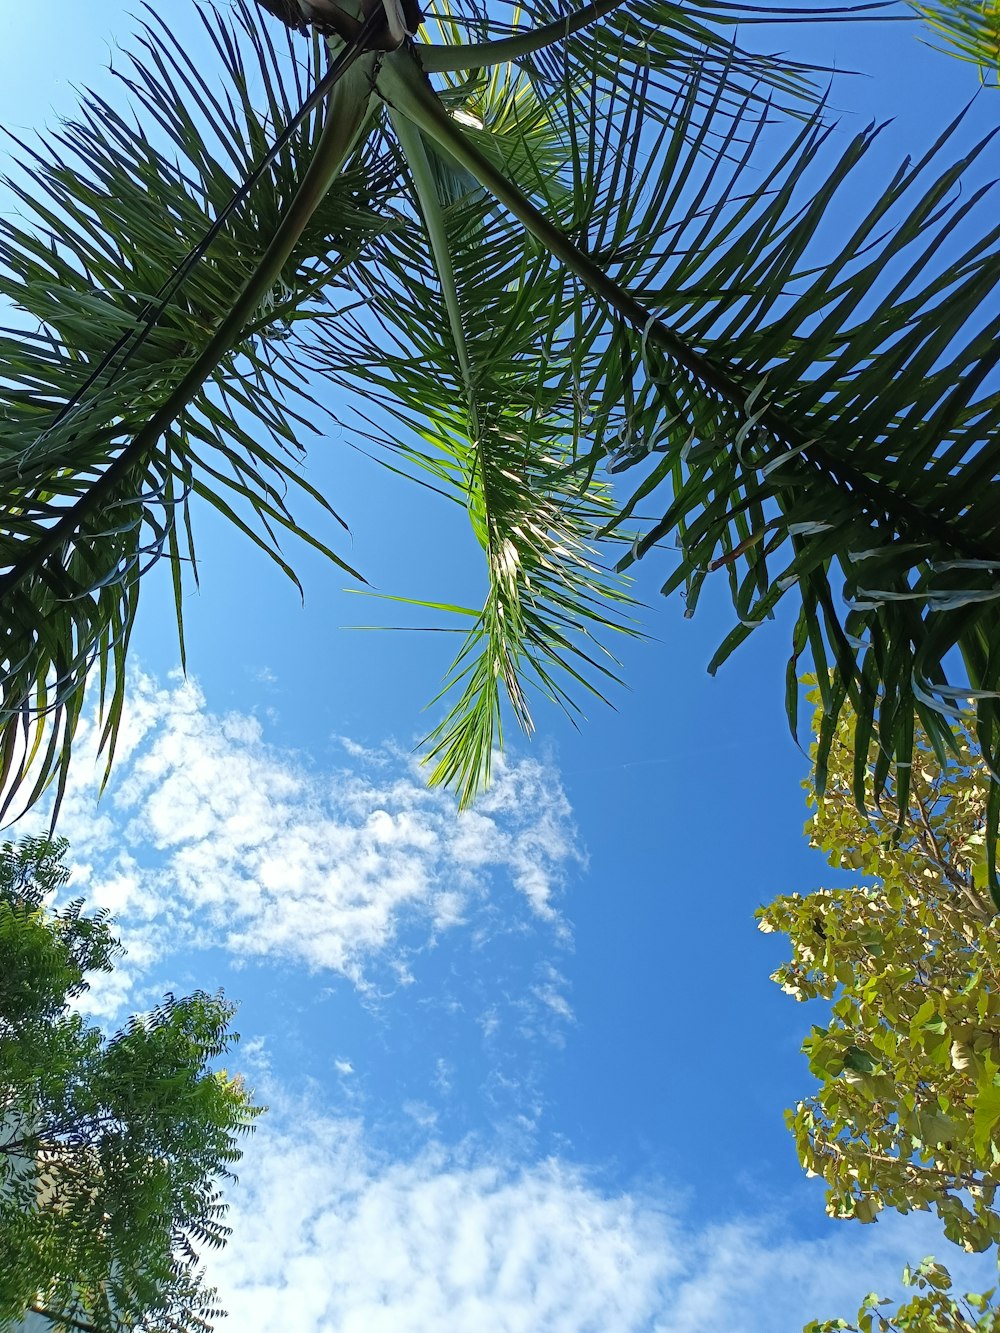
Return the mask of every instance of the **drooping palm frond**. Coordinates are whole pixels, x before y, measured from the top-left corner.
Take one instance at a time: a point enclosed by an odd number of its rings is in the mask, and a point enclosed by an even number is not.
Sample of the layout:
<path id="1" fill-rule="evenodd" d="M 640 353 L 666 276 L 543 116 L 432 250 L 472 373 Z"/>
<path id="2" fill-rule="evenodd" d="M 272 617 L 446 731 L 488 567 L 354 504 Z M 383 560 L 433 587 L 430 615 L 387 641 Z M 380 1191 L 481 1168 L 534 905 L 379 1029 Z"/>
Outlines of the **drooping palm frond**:
<path id="1" fill-rule="evenodd" d="M 93 95 L 80 114 L 39 148 L 21 144 L 22 171 L 6 186 L 23 205 L 26 220 L 0 222 L 0 291 L 11 326 L 0 335 L 0 485 L 5 503 L 0 548 L 2 696 L 1 788 L 11 795 L 21 774 L 34 764 L 35 796 L 54 771 L 65 773 L 88 672 L 97 666 L 110 737 L 120 716 L 123 665 L 142 574 L 163 555 L 171 562 L 180 628 L 183 567 L 195 563 L 188 512 L 192 496 L 214 505 L 293 575 L 278 546 L 282 528 L 335 554 L 291 515 L 286 492 L 296 490 L 334 512 L 297 471 L 311 401 L 287 333 L 344 268 L 369 235 L 387 224 L 379 210 L 387 179 L 363 151 L 330 189 L 296 217 L 296 203 L 325 128 L 321 107 L 304 120 L 180 286 L 170 281 L 306 96 L 321 49 L 302 67 L 255 26 L 253 10 L 241 4 L 235 27 L 209 10 L 203 18 L 218 72 L 202 69 L 156 20 L 121 76 L 146 118 L 144 127 Z"/>
<path id="2" fill-rule="evenodd" d="M 525 730 L 532 728 L 525 688 L 529 683 L 570 709 L 576 708 L 565 681 L 599 692 L 596 680 L 613 678 L 615 662 L 599 644 L 607 631 L 631 629 L 627 592 L 594 554 L 593 535 L 614 516 L 608 489 L 592 484 L 587 466 L 574 466 L 574 446 L 582 427 L 582 404 L 576 389 L 572 344 L 583 311 L 579 285 L 532 242 L 467 173 L 439 154 L 405 118 L 391 114 L 391 129 L 410 176 L 410 223 L 375 240 L 357 277 L 365 299 L 356 316 L 334 315 L 316 340 L 314 365 L 337 382 L 353 381 L 400 429 L 379 439 L 392 461 L 464 505 L 485 558 L 486 590 L 482 609 L 463 608 L 426 598 L 405 600 L 472 622 L 442 693 L 453 698 L 445 718 L 429 737 L 433 781 L 451 783 L 467 802 L 488 778 L 492 750 L 500 738 L 504 697 Z M 561 178 L 569 156 L 566 145 L 527 78 L 493 73 L 466 94 L 452 112 L 466 134 L 527 189 L 545 194 L 557 216 L 572 193 Z"/>
<path id="3" fill-rule="evenodd" d="M 642 557 L 670 534 L 683 552 L 663 592 L 683 587 L 691 614 L 705 577 L 725 569 L 739 622 L 710 665 L 714 671 L 790 590 L 802 601 L 788 673 L 787 702 L 795 726 L 799 659 L 808 647 L 824 685 L 825 718 L 819 754 L 820 776 L 839 712 L 849 698 L 858 712 L 858 755 L 877 737 L 880 783 L 892 768 L 905 792 L 915 716 L 942 751 L 952 744 L 949 720 L 960 697 L 976 699 L 980 744 L 1000 773 L 1000 618 L 1000 443 L 1000 309 L 995 298 L 1000 272 L 999 230 L 990 213 L 992 185 L 960 193 L 962 177 L 992 146 L 991 136 L 956 161 L 948 155 L 960 125 L 956 121 L 917 163 L 905 163 L 839 246 L 822 229 L 832 202 L 846 192 L 878 135 L 875 128 L 858 134 L 824 175 L 820 168 L 832 145 L 818 120 L 808 125 L 747 198 L 741 190 L 755 147 L 753 132 L 729 138 L 716 170 L 705 173 L 692 146 L 663 141 L 671 166 L 652 190 L 650 162 L 638 160 L 600 225 L 619 240 L 602 254 L 603 269 L 651 315 L 645 324 L 632 323 L 630 361 L 619 363 L 635 387 L 624 411 L 621 378 L 596 368 L 606 396 L 598 416 L 619 421 L 612 470 L 644 466 L 645 477 L 621 513 L 627 519 L 665 488 L 670 505 L 632 549 Z M 623 122 L 636 137 L 635 98 L 623 96 Z M 991 805 L 991 837 L 997 835 L 997 787 Z"/>
<path id="4" fill-rule="evenodd" d="M 875 130 L 857 135 L 825 180 L 815 178 L 825 132 L 816 124 L 804 132 L 754 200 L 739 198 L 736 173 L 726 169 L 697 216 L 670 231 L 670 250 L 643 275 L 622 273 L 631 291 L 706 365 L 702 384 L 650 336 L 633 351 L 636 397 L 615 470 L 646 464 L 646 475 L 623 513 L 651 504 L 659 486 L 669 490 L 669 506 L 633 549 L 642 557 L 670 532 L 684 552 L 663 591 L 684 587 L 690 614 L 706 576 L 725 569 L 739 621 L 710 665 L 713 671 L 789 591 L 802 600 L 786 694 L 794 726 L 797 664 L 807 646 L 825 684 L 827 663 L 834 667 L 820 749 L 820 773 L 839 710 L 849 697 L 859 713 L 859 754 L 877 730 L 881 780 L 895 764 L 905 791 L 915 715 L 943 749 L 951 742 L 947 718 L 959 693 L 977 696 L 983 750 L 998 762 L 997 659 L 1000 547 L 998 342 L 1000 311 L 993 296 L 1000 276 L 999 231 L 989 213 L 990 187 L 959 195 L 959 174 L 989 146 L 980 142 L 959 166 L 946 162 L 953 124 L 921 162 L 904 165 L 839 247 L 822 237 L 822 219 L 873 145 Z M 965 666 L 954 679 L 955 650 Z M 621 397 L 609 391 L 606 411 Z"/>

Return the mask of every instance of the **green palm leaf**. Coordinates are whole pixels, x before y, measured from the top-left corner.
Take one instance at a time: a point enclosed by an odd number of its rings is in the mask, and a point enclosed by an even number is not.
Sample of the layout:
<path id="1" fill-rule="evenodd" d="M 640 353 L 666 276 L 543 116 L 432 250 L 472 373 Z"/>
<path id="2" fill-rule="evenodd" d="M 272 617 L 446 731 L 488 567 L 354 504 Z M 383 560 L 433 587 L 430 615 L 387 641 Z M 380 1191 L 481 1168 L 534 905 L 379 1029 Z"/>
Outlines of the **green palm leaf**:
<path id="1" fill-rule="evenodd" d="M 165 301 L 159 297 L 303 98 L 298 68 L 258 30 L 246 5 L 238 10 L 239 30 L 210 13 L 204 17 L 223 75 L 221 83 L 196 66 L 163 25 L 154 21 L 122 77 L 149 117 L 149 133 L 96 96 L 40 150 L 23 145 L 25 169 L 8 187 L 24 206 L 28 221 L 0 222 L 0 288 L 16 323 L 0 335 L 0 478 L 7 520 L 0 541 L 3 682 L 0 769 L 9 796 L 35 759 L 34 799 L 55 770 L 65 775 L 87 674 L 97 665 L 110 739 L 120 714 L 125 656 L 143 572 L 164 555 L 172 565 L 180 629 L 182 568 L 195 565 L 187 511 L 192 495 L 213 504 L 295 578 L 278 545 L 281 530 L 295 532 L 342 565 L 340 558 L 292 517 L 287 492 L 298 491 L 334 512 L 296 469 L 314 405 L 287 339 L 291 327 L 318 301 L 370 235 L 389 224 L 377 210 L 390 179 L 363 152 L 309 211 L 293 212 L 325 124 L 319 109 L 306 118 L 213 241 L 208 256 Z M 221 332 L 241 300 L 245 308 L 229 333 Z M 264 111 L 255 110 L 252 86 L 264 88 Z M 280 254 L 270 244 L 284 224 L 287 238 Z"/>

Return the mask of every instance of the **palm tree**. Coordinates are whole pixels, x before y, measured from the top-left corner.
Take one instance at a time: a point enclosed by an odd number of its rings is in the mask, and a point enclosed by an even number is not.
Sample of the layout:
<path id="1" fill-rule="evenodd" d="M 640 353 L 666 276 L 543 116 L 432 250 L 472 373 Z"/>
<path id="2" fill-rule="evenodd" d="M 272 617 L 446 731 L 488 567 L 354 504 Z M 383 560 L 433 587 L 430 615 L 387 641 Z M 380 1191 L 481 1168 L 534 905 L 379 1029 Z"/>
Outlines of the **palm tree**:
<path id="1" fill-rule="evenodd" d="M 845 700 L 857 711 L 859 757 L 878 739 L 877 785 L 896 767 L 904 798 L 915 716 L 943 749 L 955 694 L 976 696 L 983 751 L 998 763 L 1000 501 L 996 486 L 997 235 L 984 188 L 962 196 L 954 188 L 985 144 L 956 156 L 957 124 L 917 163 L 905 163 L 832 251 L 820 228 L 878 133 L 867 129 L 836 154 L 805 68 L 736 48 L 725 23 L 749 15 L 706 0 L 681 12 L 656 0 L 598 0 L 565 14 L 542 0 L 506 22 L 464 0 L 454 0 L 413 40 L 407 10 L 267 1 L 286 29 L 269 27 L 247 0 L 236 0 L 234 19 L 202 13 L 224 77 L 214 76 L 154 20 L 124 76 L 141 125 L 96 98 L 34 155 L 16 191 L 33 220 L 2 225 L 4 295 L 35 324 L 2 335 L 6 374 L 0 429 L 0 475 L 9 521 L 0 542 L 5 783 L 32 801 L 55 774 L 63 784 L 89 673 L 97 672 L 110 763 L 123 695 L 123 668 L 143 573 L 164 557 L 172 570 L 179 625 L 184 567 L 195 569 L 189 500 L 211 502 L 295 577 L 278 544 L 284 530 L 343 560 L 291 511 L 292 492 L 331 507 L 297 472 L 298 436 L 314 412 L 313 374 L 350 387 L 378 418 L 368 432 L 395 465 L 465 505 L 486 557 L 489 590 L 483 608 L 439 607 L 468 627 L 445 688 L 452 704 L 430 741 L 433 775 L 469 799 L 487 777 L 505 695 L 528 726 L 527 683 L 572 707 L 572 685 L 596 691 L 616 667 L 602 640 L 634 625 L 626 587 L 598 558 L 601 539 L 627 537 L 621 568 L 670 537 L 677 560 L 663 591 L 684 588 L 690 613 L 709 573 L 726 571 L 738 620 L 712 669 L 789 593 L 799 599 L 787 698 L 795 726 L 798 664 L 808 649 L 825 691 L 819 774 Z M 934 256 L 959 223 L 971 239 L 945 270 Z M 611 498 L 609 474 L 635 470 L 640 478 L 625 504 Z M 769 143 L 776 108 L 790 114 L 778 149 Z M 636 526 L 635 513 L 659 502 L 662 518 Z"/>

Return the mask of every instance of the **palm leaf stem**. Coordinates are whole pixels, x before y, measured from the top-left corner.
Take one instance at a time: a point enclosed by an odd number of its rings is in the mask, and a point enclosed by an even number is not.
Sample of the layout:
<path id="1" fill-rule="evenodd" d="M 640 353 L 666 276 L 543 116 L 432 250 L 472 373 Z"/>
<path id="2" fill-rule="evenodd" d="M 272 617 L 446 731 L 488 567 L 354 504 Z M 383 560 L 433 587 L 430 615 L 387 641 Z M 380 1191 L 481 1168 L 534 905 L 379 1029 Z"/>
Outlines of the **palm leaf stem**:
<path id="1" fill-rule="evenodd" d="M 765 429 L 788 450 L 794 450 L 889 519 L 906 535 L 940 542 L 965 556 L 1000 563 L 1000 551 L 991 549 L 941 515 L 930 512 L 841 459 L 837 459 L 766 400 L 751 410 L 749 403 L 755 387 L 742 382 L 736 373 L 695 350 L 609 276 L 596 262 L 547 219 L 522 192 L 479 151 L 445 109 L 409 52 L 400 51 L 385 58 L 378 75 L 378 90 L 389 104 L 407 115 L 502 203 L 541 244 L 642 335 L 644 345 L 652 344 L 720 396 L 744 418 Z"/>
<path id="2" fill-rule="evenodd" d="M 99 509 L 105 497 L 175 421 L 223 359 L 244 336 L 246 325 L 279 276 L 310 218 L 330 188 L 353 147 L 369 113 L 371 101 L 371 73 L 375 58 L 357 49 L 352 61 L 365 54 L 364 65 L 354 65 L 349 78 L 341 78 L 331 93 L 327 118 L 313 157 L 292 202 L 256 268 L 217 327 L 214 334 L 165 401 L 96 482 L 45 533 L 26 556 L 12 565 L 0 578 L 0 599 L 6 597 L 57 549 L 71 542 L 87 516 Z"/>
<path id="3" fill-rule="evenodd" d="M 390 118 L 409 166 L 433 254 L 466 392 L 472 436 L 477 439 L 479 434 L 472 367 L 464 329 L 454 266 L 449 248 L 443 210 L 420 131 L 408 118 L 390 110 Z"/>
<path id="4" fill-rule="evenodd" d="M 420 63 L 427 73 L 459 72 L 513 62 L 558 44 L 618 9 L 629 0 L 593 0 L 570 14 L 538 27 L 508 37 L 487 42 L 460 44 L 420 44 L 417 48 Z M 895 0 L 864 0 L 860 3 L 808 11 L 807 15 L 794 8 L 767 10 L 768 17 L 744 19 L 743 6 L 731 6 L 740 13 L 740 21 L 759 22 L 786 22 L 804 18 L 815 21 L 825 18 L 836 19 L 848 14 L 865 13 L 891 7 Z M 893 16 L 905 19 L 910 16 Z"/>
<path id="5" fill-rule="evenodd" d="M 621 7 L 628 0 L 594 0 L 575 12 L 552 22 L 509 37 L 488 42 L 453 45 L 421 44 L 417 49 L 420 62 L 426 73 L 456 72 L 513 62 L 566 39 Z"/>

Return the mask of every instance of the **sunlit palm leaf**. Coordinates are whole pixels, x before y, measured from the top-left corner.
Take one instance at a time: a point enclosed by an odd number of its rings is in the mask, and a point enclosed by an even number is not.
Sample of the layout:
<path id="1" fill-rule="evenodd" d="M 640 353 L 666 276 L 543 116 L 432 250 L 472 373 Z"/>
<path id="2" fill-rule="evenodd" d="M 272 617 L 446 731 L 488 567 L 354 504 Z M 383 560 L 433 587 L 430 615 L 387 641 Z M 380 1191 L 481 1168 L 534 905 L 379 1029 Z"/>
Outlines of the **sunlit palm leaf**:
<path id="1" fill-rule="evenodd" d="M 1000 82 L 1000 4 L 995 0 L 939 0 L 930 4 L 913 3 L 913 7 L 926 21 L 939 41 L 945 44 L 942 49 L 979 67 L 980 78 L 983 83 L 996 88 Z"/>

